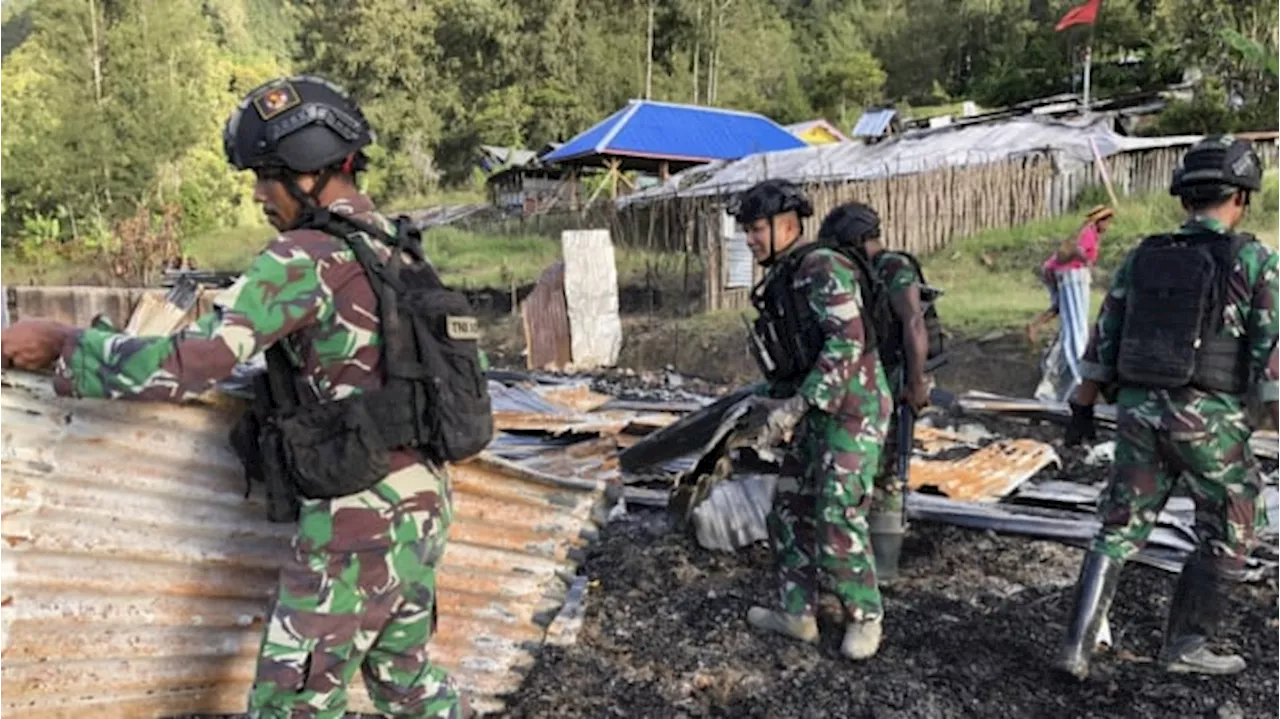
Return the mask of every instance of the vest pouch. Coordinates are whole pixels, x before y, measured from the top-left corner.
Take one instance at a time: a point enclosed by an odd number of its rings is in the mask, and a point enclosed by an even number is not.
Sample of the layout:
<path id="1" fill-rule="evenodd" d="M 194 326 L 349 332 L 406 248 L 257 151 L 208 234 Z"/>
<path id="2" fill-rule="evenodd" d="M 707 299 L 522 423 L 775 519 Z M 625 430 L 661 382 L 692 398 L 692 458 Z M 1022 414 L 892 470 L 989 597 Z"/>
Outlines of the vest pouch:
<path id="1" fill-rule="evenodd" d="M 273 424 L 278 433 L 287 474 L 292 480 L 301 496 L 312 499 L 328 499 L 346 496 L 366 490 L 386 477 L 390 470 L 389 450 L 360 397 L 338 401 L 305 406 L 285 416 L 273 419 Z"/>
<path id="2" fill-rule="evenodd" d="M 436 460 L 446 462 L 462 461 L 482 452 L 493 438 L 493 418 L 486 377 L 480 366 L 478 349 L 479 329 L 465 296 L 458 292 L 442 289 L 427 289 L 409 293 L 404 304 L 403 322 L 411 323 L 418 361 L 426 374 L 422 382 L 426 396 L 420 420 L 425 428 L 425 449 Z"/>
<path id="3" fill-rule="evenodd" d="M 1190 385 L 1195 373 L 1202 334 L 1212 308 L 1215 273 L 1213 257 L 1202 248 L 1175 246 L 1140 247 L 1133 260 L 1131 287 L 1126 297 L 1126 308 L 1117 363 L 1118 376 L 1123 384 L 1156 389 L 1173 389 Z"/>

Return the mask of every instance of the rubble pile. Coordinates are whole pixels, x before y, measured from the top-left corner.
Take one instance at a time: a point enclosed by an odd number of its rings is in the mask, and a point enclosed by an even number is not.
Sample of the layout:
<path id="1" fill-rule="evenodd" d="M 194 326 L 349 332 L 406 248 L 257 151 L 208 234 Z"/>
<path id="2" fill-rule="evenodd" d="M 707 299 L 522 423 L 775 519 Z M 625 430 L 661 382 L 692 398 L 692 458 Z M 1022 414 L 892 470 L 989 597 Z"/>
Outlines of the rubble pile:
<path id="1" fill-rule="evenodd" d="M 1063 448 L 1060 407 L 974 394 L 951 399 L 919 423 L 908 506 L 912 522 L 903 552 L 902 577 L 886 587 L 886 640 L 878 657 L 858 667 L 840 658 L 838 617 L 829 609 L 821 619 L 823 640 L 815 647 L 756 633 L 744 622 L 747 606 L 772 600 L 771 559 L 762 541 L 773 479 L 748 453 L 732 452 L 741 465 L 693 501 L 687 526 L 670 509 L 672 489 L 693 478 L 705 452 L 726 438 L 719 421 L 736 397 L 658 396 L 634 389 L 626 402 L 657 412 L 664 403 L 679 419 L 620 442 L 621 500 L 581 568 L 586 607 L 572 629 L 577 641 L 546 646 L 518 693 L 508 698 L 507 716 L 831 716 L 920 717 L 985 716 L 1251 716 L 1272 714 L 1277 687 L 1276 463 L 1274 437 L 1263 435 L 1254 447 L 1268 480 L 1269 532 L 1236 586 L 1223 641 L 1252 660 L 1245 676 L 1217 679 L 1166 675 L 1153 666 L 1174 574 L 1194 541 L 1191 500 L 1177 496 L 1170 502 L 1147 550 L 1126 572 L 1110 618 L 1114 646 L 1100 656 L 1091 681 L 1066 681 L 1049 670 L 1049 659 L 1063 628 L 1082 547 L 1097 528 L 1092 508 L 1108 471 L 1113 446 L 1106 430 L 1093 447 Z M 724 474 L 723 463 L 703 462 L 711 474 Z"/>

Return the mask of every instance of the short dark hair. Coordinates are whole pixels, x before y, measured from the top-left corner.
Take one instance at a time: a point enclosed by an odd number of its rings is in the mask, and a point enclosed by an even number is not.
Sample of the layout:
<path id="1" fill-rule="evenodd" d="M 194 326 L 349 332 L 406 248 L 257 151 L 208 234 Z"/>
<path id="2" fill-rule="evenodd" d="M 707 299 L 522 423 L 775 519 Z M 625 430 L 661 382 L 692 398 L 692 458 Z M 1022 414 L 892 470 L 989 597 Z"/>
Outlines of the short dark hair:
<path id="1" fill-rule="evenodd" d="M 1202 211 L 1215 208 L 1229 201 L 1238 191 L 1248 195 L 1248 191 L 1230 185 L 1216 184 L 1201 184 L 1180 187 L 1179 193 L 1183 206 L 1190 211 Z"/>

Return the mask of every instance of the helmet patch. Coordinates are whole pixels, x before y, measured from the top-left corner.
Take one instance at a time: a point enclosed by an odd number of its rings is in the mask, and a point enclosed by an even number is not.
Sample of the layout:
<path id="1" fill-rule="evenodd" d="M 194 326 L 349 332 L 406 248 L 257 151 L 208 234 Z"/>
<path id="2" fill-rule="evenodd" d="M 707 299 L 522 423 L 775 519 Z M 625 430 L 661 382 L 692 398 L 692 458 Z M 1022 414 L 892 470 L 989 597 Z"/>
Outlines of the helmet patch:
<path id="1" fill-rule="evenodd" d="M 286 111 L 301 104 L 301 97 L 292 84 L 286 81 L 280 85 L 270 87 L 253 99 L 253 104 L 260 117 L 265 121 L 277 116 Z"/>

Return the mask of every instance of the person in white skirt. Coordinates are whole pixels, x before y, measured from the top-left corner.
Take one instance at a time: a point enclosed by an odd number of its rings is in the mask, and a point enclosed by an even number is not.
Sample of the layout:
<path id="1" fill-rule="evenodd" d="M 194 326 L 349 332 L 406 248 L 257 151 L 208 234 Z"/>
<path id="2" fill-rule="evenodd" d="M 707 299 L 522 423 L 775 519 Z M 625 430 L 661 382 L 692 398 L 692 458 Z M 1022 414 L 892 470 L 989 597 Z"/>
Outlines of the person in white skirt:
<path id="1" fill-rule="evenodd" d="M 1051 306 L 1028 325 L 1027 336 L 1034 343 L 1038 328 L 1056 316 L 1060 318 L 1060 330 L 1043 363 L 1042 379 L 1035 393 L 1036 398 L 1045 401 L 1064 401 L 1081 381 L 1079 362 L 1088 340 L 1091 270 L 1099 255 L 1102 236 L 1108 231 L 1114 212 L 1104 204 L 1091 209 L 1074 241 L 1067 239 L 1042 265 L 1042 276 L 1050 294 Z"/>

